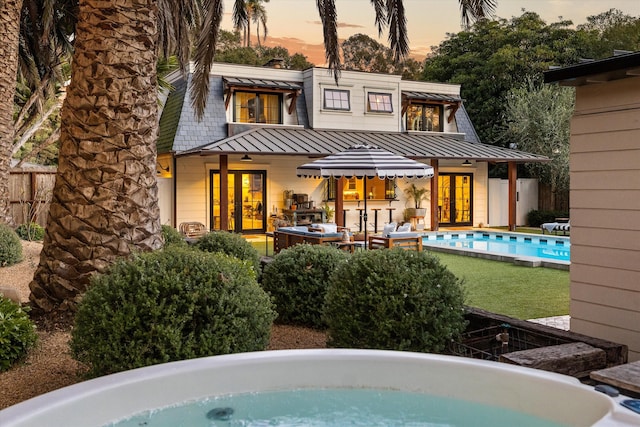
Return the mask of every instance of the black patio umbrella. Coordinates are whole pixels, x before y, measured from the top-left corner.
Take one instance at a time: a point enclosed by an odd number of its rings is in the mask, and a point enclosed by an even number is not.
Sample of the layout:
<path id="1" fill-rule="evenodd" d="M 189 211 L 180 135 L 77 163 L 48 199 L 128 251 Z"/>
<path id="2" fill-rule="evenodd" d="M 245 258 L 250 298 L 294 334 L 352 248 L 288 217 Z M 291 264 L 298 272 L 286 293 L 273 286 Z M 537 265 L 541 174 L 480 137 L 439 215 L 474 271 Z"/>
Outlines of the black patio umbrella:
<path id="1" fill-rule="evenodd" d="M 367 242 L 367 197 L 366 178 L 378 177 L 379 179 L 402 177 L 413 178 L 430 178 L 434 176 L 433 167 L 425 164 L 390 152 L 371 145 L 356 145 L 342 152 L 331 155 L 297 167 L 297 176 L 301 177 L 344 178 L 364 178 L 364 210 L 363 214 L 365 238 Z"/>

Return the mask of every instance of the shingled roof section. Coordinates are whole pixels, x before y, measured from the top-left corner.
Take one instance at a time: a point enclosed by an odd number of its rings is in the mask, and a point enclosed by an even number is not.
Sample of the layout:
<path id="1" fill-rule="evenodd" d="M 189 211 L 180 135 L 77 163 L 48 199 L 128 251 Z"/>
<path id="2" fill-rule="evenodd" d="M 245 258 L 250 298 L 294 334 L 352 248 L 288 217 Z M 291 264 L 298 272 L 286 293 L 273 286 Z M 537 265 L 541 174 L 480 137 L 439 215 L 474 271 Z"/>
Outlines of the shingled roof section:
<path id="1" fill-rule="evenodd" d="M 189 91 L 186 91 L 182 105 L 182 112 L 173 143 L 173 151 L 178 153 L 187 150 L 209 143 L 223 139 L 227 136 L 227 125 L 226 112 L 224 103 L 222 78 L 218 76 L 212 76 L 210 80 L 210 89 L 205 110 L 202 119 L 198 121 L 191 103 L 191 97 Z M 188 79 L 191 80 L 191 74 Z"/>
<path id="2" fill-rule="evenodd" d="M 463 140 L 461 135 L 443 134 L 432 132 L 418 133 L 328 130 L 316 130 L 280 127 L 253 129 L 184 153 L 184 155 L 228 154 L 237 153 L 272 155 L 299 155 L 324 156 L 342 151 L 355 145 L 374 145 L 398 155 L 416 159 L 453 159 L 498 162 L 514 161 L 524 163 L 549 161 L 548 157 L 480 143 L 473 143 Z"/>
<path id="3" fill-rule="evenodd" d="M 173 151 L 173 143 L 180 119 L 187 85 L 185 78 L 180 78 L 172 83 L 173 88 L 169 94 L 163 107 L 159 123 L 159 129 L 157 145 L 157 149 L 158 153 L 169 153 Z"/>
<path id="4" fill-rule="evenodd" d="M 466 110 L 463 104 L 457 110 L 455 114 L 456 123 L 458 128 L 458 132 L 464 133 L 465 137 L 465 141 L 473 143 L 479 143 L 481 142 L 479 137 Z"/>

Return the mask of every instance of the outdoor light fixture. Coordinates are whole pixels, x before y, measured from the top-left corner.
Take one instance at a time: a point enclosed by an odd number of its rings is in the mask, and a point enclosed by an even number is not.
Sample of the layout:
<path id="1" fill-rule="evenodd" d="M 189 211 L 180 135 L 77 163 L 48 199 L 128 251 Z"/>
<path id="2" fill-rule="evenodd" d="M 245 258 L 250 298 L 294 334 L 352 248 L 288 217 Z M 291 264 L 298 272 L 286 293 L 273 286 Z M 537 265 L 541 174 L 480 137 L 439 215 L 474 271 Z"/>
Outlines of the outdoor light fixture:
<path id="1" fill-rule="evenodd" d="M 469 160 L 465 160 L 462 164 L 462 166 L 469 167 L 467 166 L 472 166 L 472 164 Z"/>
<path id="2" fill-rule="evenodd" d="M 240 160 L 240 161 L 245 162 L 251 162 L 252 160 L 252 159 L 249 155 L 245 154 Z"/>
<path id="3" fill-rule="evenodd" d="M 170 165 L 167 165 L 165 168 L 158 160 L 157 162 L 157 173 L 160 174 L 161 174 L 163 170 L 164 172 L 169 173 L 170 171 Z"/>

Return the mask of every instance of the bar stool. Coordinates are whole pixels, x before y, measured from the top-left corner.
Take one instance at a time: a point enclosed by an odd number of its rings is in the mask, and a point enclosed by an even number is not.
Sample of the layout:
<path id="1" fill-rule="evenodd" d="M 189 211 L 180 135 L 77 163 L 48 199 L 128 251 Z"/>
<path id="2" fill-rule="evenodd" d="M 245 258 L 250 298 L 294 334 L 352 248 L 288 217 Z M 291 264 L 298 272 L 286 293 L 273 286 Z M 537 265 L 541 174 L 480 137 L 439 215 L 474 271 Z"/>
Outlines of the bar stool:
<path id="1" fill-rule="evenodd" d="M 374 232 L 377 233 L 378 221 L 378 211 L 382 210 L 380 209 L 382 208 L 374 208 L 372 209 L 374 212 Z"/>
<path id="2" fill-rule="evenodd" d="M 359 211 L 359 231 L 362 232 L 363 228 L 363 214 L 364 208 L 356 208 L 357 211 Z"/>
<path id="3" fill-rule="evenodd" d="M 346 220 L 347 212 L 351 209 L 343 209 L 343 226 L 345 226 L 346 228 L 347 224 Z"/>
<path id="4" fill-rule="evenodd" d="M 393 214 L 393 212 L 396 208 L 389 207 L 385 209 L 389 211 L 389 223 L 393 222 L 392 216 Z"/>

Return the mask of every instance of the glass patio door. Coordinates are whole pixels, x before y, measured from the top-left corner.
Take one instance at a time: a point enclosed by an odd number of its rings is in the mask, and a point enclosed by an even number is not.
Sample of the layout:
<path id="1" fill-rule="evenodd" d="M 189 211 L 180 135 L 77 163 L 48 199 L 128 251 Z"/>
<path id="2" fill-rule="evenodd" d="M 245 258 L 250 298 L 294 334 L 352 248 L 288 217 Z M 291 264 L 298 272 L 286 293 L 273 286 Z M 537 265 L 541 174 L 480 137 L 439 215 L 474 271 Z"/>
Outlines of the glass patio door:
<path id="1" fill-rule="evenodd" d="M 221 230 L 221 216 L 226 214 L 228 227 L 228 231 L 243 233 L 263 233 L 266 229 L 266 217 L 264 208 L 266 203 L 266 171 L 229 171 L 228 178 L 228 191 L 229 203 L 225 210 L 220 204 L 221 184 L 219 171 L 211 171 L 211 222 L 213 230 Z"/>
<path id="2" fill-rule="evenodd" d="M 459 226 L 472 225 L 473 211 L 473 174 L 449 174 L 441 173 L 438 178 L 438 196 L 439 224 L 446 226 Z"/>

